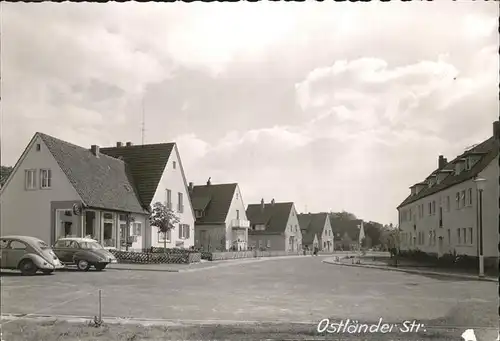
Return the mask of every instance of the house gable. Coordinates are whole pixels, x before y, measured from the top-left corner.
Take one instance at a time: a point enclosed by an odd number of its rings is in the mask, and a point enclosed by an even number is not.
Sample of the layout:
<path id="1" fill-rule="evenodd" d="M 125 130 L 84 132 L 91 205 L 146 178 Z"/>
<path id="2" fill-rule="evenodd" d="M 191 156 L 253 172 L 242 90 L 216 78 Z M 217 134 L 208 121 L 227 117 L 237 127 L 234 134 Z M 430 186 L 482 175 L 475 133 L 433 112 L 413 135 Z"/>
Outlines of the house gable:
<path id="1" fill-rule="evenodd" d="M 33 137 L 14 167 L 5 186 L 0 194 L 0 225 L 4 234 L 30 235 L 50 242 L 51 220 L 51 202 L 55 201 L 62 202 L 82 202 L 81 198 L 71 183 L 38 133 Z M 40 189 L 40 169 L 50 169 L 51 175 L 50 189 Z M 32 191 L 26 189 L 25 170 L 35 170 L 35 187 Z"/>
<path id="2" fill-rule="evenodd" d="M 236 183 L 235 189 L 228 212 L 225 222 L 226 222 L 226 226 L 229 226 L 232 220 L 235 219 L 243 220 L 247 220 L 247 217 L 244 203 L 239 186 Z"/>
<path id="3" fill-rule="evenodd" d="M 64 198 L 69 198 L 66 200 L 82 200 L 77 192 L 70 182 L 65 173 L 64 173 L 42 138 L 40 132 L 35 134 L 16 163 L 6 182 L 0 191 L 0 195 L 9 195 L 9 193 L 20 191 L 25 191 L 25 170 L 32 169 L 36 169 L 36 190 L 40 190 L 40 169 L 51 169 L 52 184 L 51 185 L 52 193 L 57 192 Z M 30 194 L 35 193 L 35 191 L 26 191 Z M 9 186 L 11 186 L 11 181 L 13 189 L 9 190 Z"/>
<path id="4" fill-rule="evenodd" d="M 167 193 L 170 192 L 171 208 L 179 218 L 179 225 L 189 225 L 189 239 L 180 240 L 178 225 L 172 232 L 171 246 L 176 246 L 178 242 L 182 242 L 184 247 L 189 247 L 194 245 L 194 231 L 195 217 L 193 207 L 190 198 L 188 187 L 179 152 L 175 145 L 167 161 L 161 177 L 158 183 L 154 196 L 152 197 L 151 206 L 156 202 L 167 203 Z M 157 240 L 160 245 L 161 243 L 157 236 L 154 236 L 153 241 Z M 179 209 L 181 207 L 181 213 Z"/>

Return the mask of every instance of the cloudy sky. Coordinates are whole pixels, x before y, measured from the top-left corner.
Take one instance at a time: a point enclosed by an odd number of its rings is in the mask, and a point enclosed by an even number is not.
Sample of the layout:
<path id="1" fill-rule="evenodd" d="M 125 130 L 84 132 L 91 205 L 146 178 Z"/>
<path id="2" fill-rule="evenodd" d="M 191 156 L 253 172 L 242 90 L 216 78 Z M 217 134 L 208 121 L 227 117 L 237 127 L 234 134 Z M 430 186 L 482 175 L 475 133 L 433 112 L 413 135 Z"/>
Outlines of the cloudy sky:
<path id="1" fill-rule="evenodd" d="M 141 144 L 142 97 L 146 114 L 145 143 L 174 141 L 178 143 L 188 180 L 203 184 L 211 176 L 213 183 L 239 182 L 246 205 L 264 200 L 294 201 L 299 211 L 347 210 L 366 220 L 374 220 L 382 223 L 397 222 L 396 206 L 410 193 L 408 187 L 421 180 L 436 167 L 439 153 L 452 158 L 470 145 L 492 136 L 492 123 L 498 116 L 498 5 L 493 2 L 462 3 L 443 1 L 439 3 L 305 3 L 115 4 L 40 4 L 2 3 L 2 165 L 13 165 L 35 132 L 40 131 L 82 146 L 113 146 L 118 140 Z"/>

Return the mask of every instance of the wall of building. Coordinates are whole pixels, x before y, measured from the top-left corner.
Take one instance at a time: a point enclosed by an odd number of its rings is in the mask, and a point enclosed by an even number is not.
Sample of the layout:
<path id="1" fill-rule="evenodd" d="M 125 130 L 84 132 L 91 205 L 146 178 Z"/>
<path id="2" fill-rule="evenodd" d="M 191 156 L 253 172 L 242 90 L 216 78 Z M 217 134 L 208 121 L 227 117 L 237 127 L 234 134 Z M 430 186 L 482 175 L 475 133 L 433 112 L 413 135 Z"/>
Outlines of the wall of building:
<path id="1" fill-rule="evenodd" d="M 153 198 L 152 204 L 159 202 L 165 203 L 167 199 L 167 189 L 171 190 L 172 208 L 180 220 L 180 224 L 188 224 L 190 230 L 188 239 L 179 238 L 179 226 L 172 230 L 170 243 L 166 243 L 168 248 L 177 247 L 178 243 L 182 243 L 184 248 L 188 248 L 194 245 L 195 234 L 194 227 L 195 218 L 189 197 L 187 185 L 180 162 L 180 157 L 177 148 L 173 148 L 172 152 L 160 181 L 156 192 Z M 163 247 L 164 244 L 162 240 L 159 240 L 158 229 L 152 226 L 150 230 L 151 236 L 151 245 L 157 247 Z M 184 207 L 183 212 L 178 212 L 178 193 L 182 193 Z"/>
<path id="2" fill-rule="evenodd" d="M 285 251 L 293 250 L 294 251 L 301 250 L 302 246 L 302 234 L 299 223 L 296 210 L 293 204 L 292 207 L 285 232 Z M 289 245 L 290 236 L 294 236 L 294 245 Z"/>
<path id="3" fill-rule="evenodd" d="M 499 164 L 498 157 L 478 175 L 478 176 L 487 180 L 485 191 L 483 193 L 483 237 L 484 257 L 498 257 L 498 251 L 499 235 L 498 231 L 499 221 L 499 207 L 498 203 L 499 193 L 498 179 L 499 169 Z"/>
<path id="4" fill-rule="evenodd" d="M 330 252 L 334 250 L 334 236 L 332 228 L 329 219 L 326 219 L 324 228 L 322 233 L 320 242 L 319 242 L 321 250 Z M 328 248 L 328 241 L 330 246 Z M 325 243 L 327 243 L 326 247 L 325 248 Z"/>
<path id="5" fill-rule="evenodd" d="M 404 235 L 401 238 L 401 250 L 420 250 L 424 252 L 438 255 L 455 252 L 462 255 L 478 256 L 478 209 L 476 185 L 472 180 L 468 180 L 427 197 L 421 199 L 400 209 L 399 213 L 401 218 L 403 210 L 411 209 L 412 215 L 410 220 L 405 221 L 400 218 L 400 226 Z M 496 184 L 498 171 L 498 161 L 494 160 L 479 176 L 487 179 L 488 187 L 484 194 L 483 207 L 483 235 L 485 256 L 490 257 L 498 255 L 497 249 L 498 241 L 498 185 Z M 456 192 L 461 193 L 466 190 L 466 205 L 463 207 L 460 197 L 460 208 L 457 208 L 456 199 Z M 431 201 L 436 201 L 435 214 L 429 214 L 428 206 Z M 458 229 L 466 228 L 466 238 L 464 242 L 462 229 L 460 244 L 458 238 Z M 439 226 L 439 206 L 443 207 L 442 227 Z M 418 209 L 419 204 L 423 204 L 424 216 L 419 218 Z M 422 232 L 424 237 L 423 243 L 418 245 L 418 232 Z M 414 238 L 417 243 L 413 245 L 409 243 L 410 236 Z M 450 196 L 450 210 L 447 210 L 447 196 Z M 470 204 L 467 196 L 471 188 L 472 199 Z M 430 231 L 435 232 L 435 240 L 429 236 Z M 439 237 L 443 238 L 442 246 L 439 245 Z M 469 234 L 472 228 L 472 238 Z"/>
<path id="6" fill-rule="evenodd" d="M 285 251 L 288 244 L 286 243 L 284 235 L 257 234 L 249 234 L 249 245 L 254 248 L 259 248 L 259 244 L 263 248 L 273 251 Z"/>
<path id="7" fill-rule="evenodd" d="M 197 248 L 201 248 L 206 251 L 221 250 L 225 249 L 226 243 L 226 226 L 222 224 L 218 225 L 201 225 L 197 224 L 195 227 L 195 245 Z M 202 238 L 203 231 L 205 234 L 205 238 Z"/>
<path id="8" fill-rule="evenodd" d="M 2 189 L 0 196 L 0 229 L 2 235 L 24 235 L 36 237 L 50 243 L 52 226 L 51 225 L 51 201 L 80 201 L 81 199 L 49 151 L 41 138 L 36 137 L 28 149 L 24 159 L 14 170 L 7 184 Z M 36 190 L 25 190 L 25 173 L 26 169 L 36 169 Z M 40 169 L 51 169 L 51 189 L 40 189 Z M 36 150 L 36 144 L 40 144 L 40 151 Z"/>
<path id="9" fill-rule="evenodd" d="M 243 234 L 232 230 L 231 223 L 233 219 L 238 219 L 243 220 L 247 221 L 246 211 L 245 207 L 239 186 L 237 185 L 226 219 L 226 249 L 229 249 L 234 241 L 238 239 L 238 235 Z M 248 228 L 244 234 L 245 240 L 248 240 Z"/>

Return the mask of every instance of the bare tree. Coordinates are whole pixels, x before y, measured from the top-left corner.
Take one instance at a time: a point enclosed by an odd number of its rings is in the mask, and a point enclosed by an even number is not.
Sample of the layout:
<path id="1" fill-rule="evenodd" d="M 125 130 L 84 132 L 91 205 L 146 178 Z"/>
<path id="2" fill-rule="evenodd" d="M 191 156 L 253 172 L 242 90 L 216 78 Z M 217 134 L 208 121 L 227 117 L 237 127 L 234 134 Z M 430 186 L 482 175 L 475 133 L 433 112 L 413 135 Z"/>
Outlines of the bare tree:
<path id="1" fill-rule="evenodd" d="M 160 202 L 153 203 L 153 209 L 150 216 L 150 225 L 157 227 L 160 232 L 164 234 L 164 251 L 166 254 L 166 236 L 169 231 L 173 230 L 180 220 L 173 210 Z"/>

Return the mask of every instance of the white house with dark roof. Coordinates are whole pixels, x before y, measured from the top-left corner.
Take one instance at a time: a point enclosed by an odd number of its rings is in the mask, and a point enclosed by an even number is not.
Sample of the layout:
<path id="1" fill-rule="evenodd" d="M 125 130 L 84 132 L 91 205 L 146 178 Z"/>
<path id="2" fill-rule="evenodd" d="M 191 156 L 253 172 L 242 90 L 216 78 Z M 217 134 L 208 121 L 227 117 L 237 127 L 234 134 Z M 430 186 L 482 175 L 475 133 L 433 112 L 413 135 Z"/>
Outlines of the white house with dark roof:
<path id="1" fill-rule="evenodd" d="M 36 133 L 19 159 L 0 193 L 0 214 L 1 233 L 34 236 L 51 243 L 61 237 L 72 236 L 80 237 L 89 236 L 101 242 L 104 246 L 122 249 L 141 249 L 156 245 L 148 219 L 150 206 L 154 200 L 163 200 L 159 192 L 163 193 L 165 184 L 177 189 L 187 197 L 187 187 L 175 144 L 163 144 L 135 146 L 129 143 L 112 148 L 100 148 L 95 144 L 89 149 L 72 144 L 42 133 Z M 187 207 L 181 213 L 188 211 L 183 217 L 182 224 L 190 224 L 190 228 L 194 228 L 194 216 L 188 199 Z M 179 164 L 181 176 L 165 176 L 169 169 L 167 164 L 175 159 Z M 185 247 L 193 245 L 191 234 L 182 232 L 185 238 L 181 238 Z"/>
<path id="2" fill-rule="evenodd" d="M 334 236 L 328 213 L 304 213 L 298 215 L 299 224 L 302 232 L 302 242 L 303 246 L 307 246 L 309 250 L 313 250 L 316 246 L 320 251 L 329 252 L 334 252 Z"/>
<path id="3" fill-rule="evenodd" d="M 254 204 L 248 205 L 246 212 L 248 220 L 250 221 L 249 238 L 249 242 L 250 246 L 255 248 L 276 251 L 299 252 L 302 250 L 302 233 L 300 229 L 297 213 L 293 202 L 286 202 L 276 203 L 274 199 L 269 203 L 266 204 L 263 198 L 260 204 Z"/>
<path id="4" fill-rule="evenodd" d="M 195 186 L 191 182 L 189 186 L 191 200 L 195 214 L 196 219 L 195 226 L 195 246 L 205 251 L 222 250 L 236 250 L 240 251 L 247 250 L 248 244 L 248 230 L 251 224 L 247 219 L 245 208 L 240 188 L 237 183 L 223 184 L 212 184 L 209 178 L 206 185 L 201 185 Z"/>
<path id="5" fill-rule="evenodd" d="M 401 250 L 418 250 L 439 256 L 447 253 L 477 257 L 479 253 L 479 224 L 478 191 L 474 180 L 480 178 L 485 179 L 486 187 L 483 192 L 482 198 L 483 242 L 485 263 L 498 263 L 499 189 L 498 183 L 499 163 L 499 148 L 496 140 L 492 137 L 470 149 L 449 162 L 441 155 L 438 159 L 438 168 L 423 181 L 417 183 L 410 187 L 411 191 L 408 197 L 398 206 Z"/>

